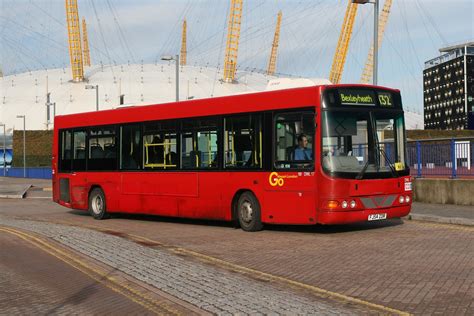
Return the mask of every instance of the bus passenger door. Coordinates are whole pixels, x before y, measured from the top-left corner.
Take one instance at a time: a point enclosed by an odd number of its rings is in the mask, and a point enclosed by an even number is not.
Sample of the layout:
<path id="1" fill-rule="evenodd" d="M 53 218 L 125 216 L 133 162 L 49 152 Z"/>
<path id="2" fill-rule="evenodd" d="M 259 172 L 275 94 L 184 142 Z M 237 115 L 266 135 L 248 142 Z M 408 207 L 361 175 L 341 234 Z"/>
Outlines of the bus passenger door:
<path id="1" fill-rule="evenodd" d="M 67 130 L 61 132 L 60 138 L 59 169 L 60 173 L 57 175 L 59 191 L 59 201 L 70 205 L 71 207 L 81 209 L 87 209 L 88 205 L 87 190 L 84 177 L 80 176 L 77 172 L 85 171 L 86 164 L 85 153 L 85 148 L 86 134 L 84 130 Z"/>
<path id="2" fill-rule="evenodd" d="M 265 198 L 262 207 L 262 220 L 269 223 L 290 224 L 314 224 L 316 212 L 315 208 L 316 204 L 316 190 L 314 177 L 314 172 L 272 172 L 263 181 L 265 188 L 264 194 Z"/>

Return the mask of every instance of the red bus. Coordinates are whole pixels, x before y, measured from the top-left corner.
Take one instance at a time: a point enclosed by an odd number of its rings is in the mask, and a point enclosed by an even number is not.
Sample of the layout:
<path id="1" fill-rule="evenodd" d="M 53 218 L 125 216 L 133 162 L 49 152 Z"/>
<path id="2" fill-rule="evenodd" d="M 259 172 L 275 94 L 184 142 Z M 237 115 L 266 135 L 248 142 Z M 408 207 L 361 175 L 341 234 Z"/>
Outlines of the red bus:
<path id="1" fill-rule="evenodd" d="M 358 85 L 323 85 L 317 86 L 144 106 L 139 106 L 55 117 L 53 156 L 53 200 L 66 207 L 88 211 L 95 219 L 103 219 L 116 212 L 233 221 L 246 231 L 261 230 L 264 224 L 339 224 L 395 218 L 407 215 L 411 209 L 412 191 L 407 159 L 403 109 L 399 91 L 378 86 Z"/>

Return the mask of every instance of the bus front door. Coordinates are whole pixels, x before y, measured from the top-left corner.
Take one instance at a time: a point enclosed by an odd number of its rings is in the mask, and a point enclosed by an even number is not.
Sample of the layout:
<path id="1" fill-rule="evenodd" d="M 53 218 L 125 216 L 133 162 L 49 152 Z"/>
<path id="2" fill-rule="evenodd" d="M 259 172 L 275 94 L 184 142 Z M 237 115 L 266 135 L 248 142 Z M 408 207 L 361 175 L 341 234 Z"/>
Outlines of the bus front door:
<path id="1" fill-rule="evenodd" d="M 265 186 L 264 197 L 265 195 L 262 211 L 262 221 L 270 223 L 289 224 L 314 224 L 316 219 L 316 188 L 314 178 L 314 172 L 271 172 L 268 176 Z"/>

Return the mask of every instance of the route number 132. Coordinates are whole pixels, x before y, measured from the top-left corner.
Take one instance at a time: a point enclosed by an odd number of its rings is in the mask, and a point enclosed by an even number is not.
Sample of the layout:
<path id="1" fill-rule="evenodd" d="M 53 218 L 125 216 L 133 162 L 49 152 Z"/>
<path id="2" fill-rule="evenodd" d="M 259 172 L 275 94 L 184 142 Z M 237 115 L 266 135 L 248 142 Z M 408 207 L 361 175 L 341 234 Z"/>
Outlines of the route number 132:
<path id="1" fill-rule="evenodd" d="M 393 106 L 390 94 L 379 94 L 378 97 L 380 105 L 384 107 L 391 107 Z"/>

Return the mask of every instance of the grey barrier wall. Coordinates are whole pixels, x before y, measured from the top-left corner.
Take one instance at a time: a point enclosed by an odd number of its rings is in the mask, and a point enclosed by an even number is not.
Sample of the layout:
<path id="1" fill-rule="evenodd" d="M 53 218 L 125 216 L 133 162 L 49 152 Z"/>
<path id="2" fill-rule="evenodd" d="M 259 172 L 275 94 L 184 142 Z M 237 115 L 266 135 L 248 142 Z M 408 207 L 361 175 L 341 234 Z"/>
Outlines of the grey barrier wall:
<path id="1" fill-rule="evenodd" d="M 474 206 L 474 179 L 441 179 L 419 178 L 414 179 L 414 202 L 464 205 L 470 205 Z"/>

